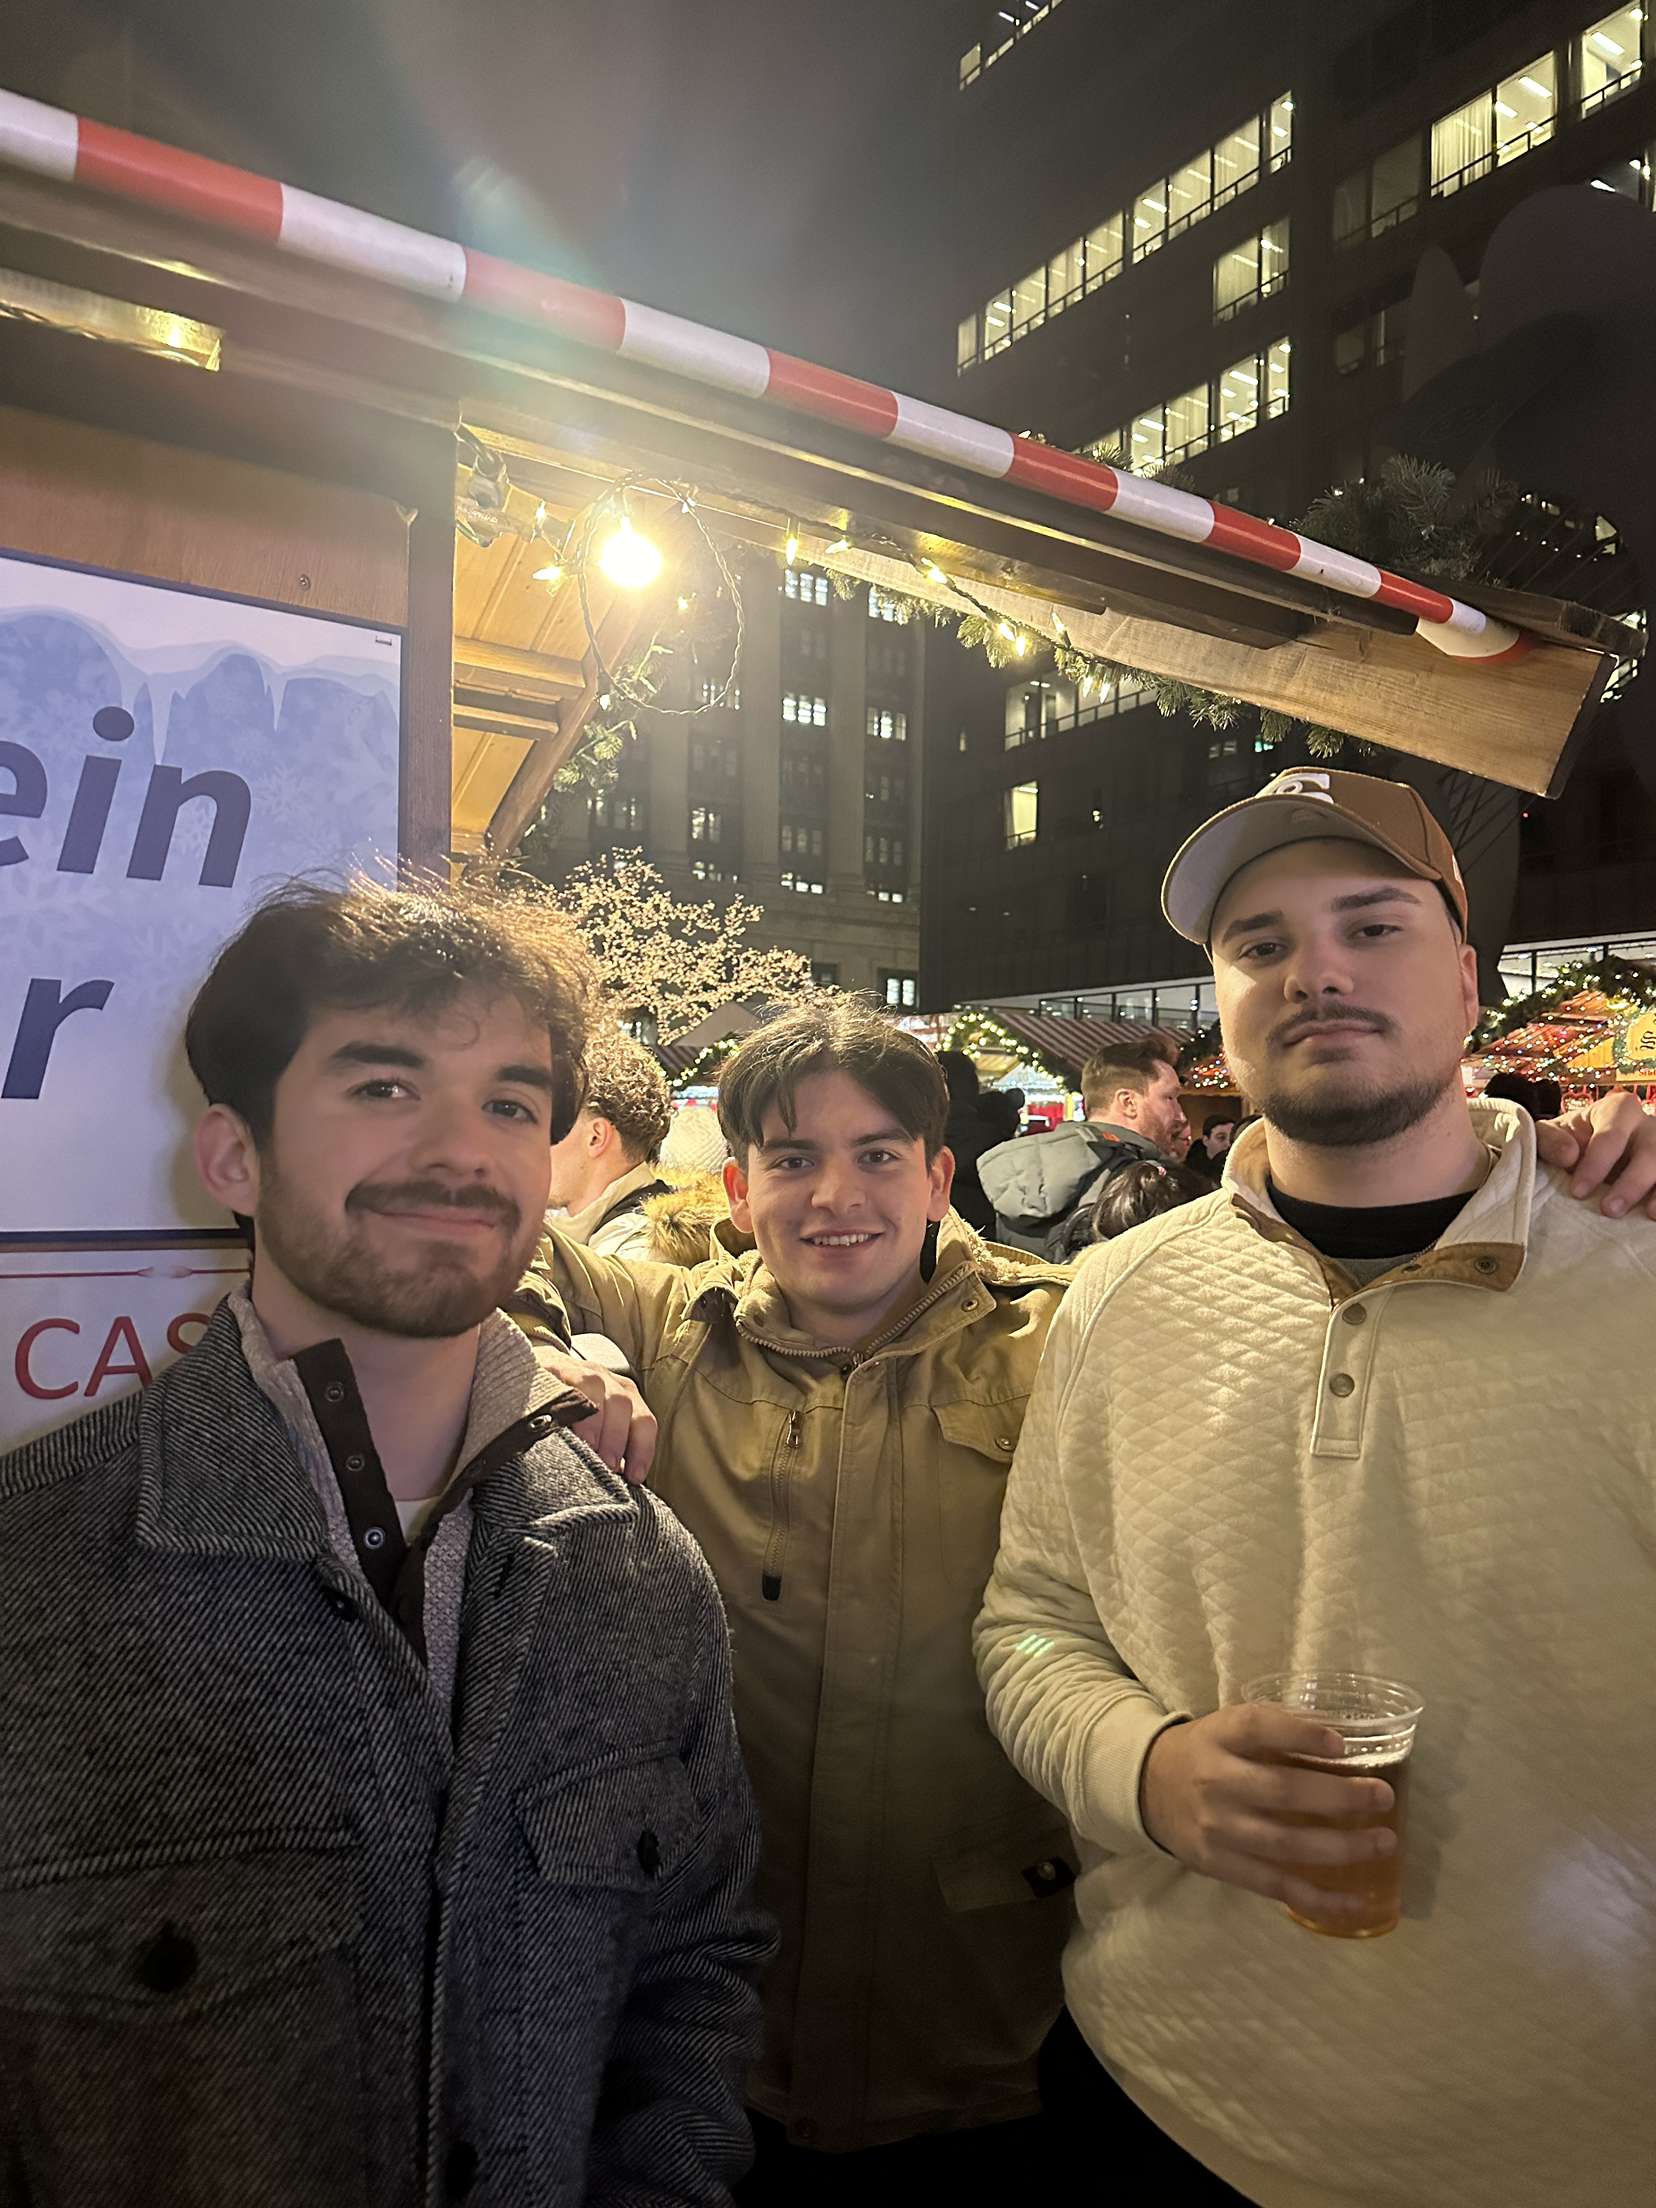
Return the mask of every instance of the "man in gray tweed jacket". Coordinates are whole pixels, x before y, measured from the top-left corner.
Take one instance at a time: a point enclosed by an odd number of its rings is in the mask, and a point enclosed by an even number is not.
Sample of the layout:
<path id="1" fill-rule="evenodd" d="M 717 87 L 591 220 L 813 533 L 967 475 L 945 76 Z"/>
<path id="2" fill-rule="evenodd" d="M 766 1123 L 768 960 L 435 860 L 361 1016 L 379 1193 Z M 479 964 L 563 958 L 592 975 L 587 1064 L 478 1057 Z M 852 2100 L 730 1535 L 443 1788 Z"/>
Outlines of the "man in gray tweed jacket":
<path id="1" fill-rule="evenodd" d="M 578 1105 L 585 959 L 552 918 L 442 890 L 407 896 L 359 884 L 340 894 L 295 886 L 261 909 L 222 956 L 193 1007 L 186 1046 L 210 1102 L 196 1142 L 205 1185 L 256 1234 L 252 1287 L 222 1303 L 199 1343 L 156 1384 L 0 1460 L 0 2208 L 498 2208 L 722 2202 L 749 2155 L 740 2085 L 756 2039 L 767 1928 L 748 1903 L 758 1832 L 731 1720 L 726 1625 L 702 1556 L 664 1508 L 568 1432 L 592 1410 L 496 1310 L 525 1265 L 546 1204 L 550 1147 Z"/>

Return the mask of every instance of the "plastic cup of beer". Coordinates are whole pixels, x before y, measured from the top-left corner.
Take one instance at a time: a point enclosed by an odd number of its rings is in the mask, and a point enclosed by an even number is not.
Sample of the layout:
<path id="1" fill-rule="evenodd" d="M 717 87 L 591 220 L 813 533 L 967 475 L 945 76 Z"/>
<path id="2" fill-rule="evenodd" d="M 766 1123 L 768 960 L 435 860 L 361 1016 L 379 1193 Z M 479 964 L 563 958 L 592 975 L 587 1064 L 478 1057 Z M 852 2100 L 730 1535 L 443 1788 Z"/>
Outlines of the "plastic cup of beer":
<path id="1" fill-rule="evenodd" d="M 1287 1914 L 1304 1928 L 1327 1936 L 1366 1939 L 1393 1931 L 1400 1918 L 1410 1758 L 1423 1705 L 1416 1691 L 1401 1682 L 1350 1672 L 1320 1671 L 1273 1675 L 1250 1682 L 1243 1689 L 1243 1701 L 1278 1706 L 1313 1720 L 1343 1739 L 1343 1754 L 1336 1762 L 1306 1756 L 1289 1759 L 1299 1766 L 1343 1777 L 1382 1779 L 1393 1791 L 1393 1807 L 1378 1817 L 1337 1820 L 1345 1830 L 1382 1826 L 1394 1832 L 1397 1844 L 1391 1854 L 1347 1866 L 1298 1865 L 1300 1878 L 1340 1899 L 1344 1906 L 1324 1914 L 1287 1909 Z M 1326 1822 L 1306 1815 L 1286 1821 L 1310 1826 Z"/>

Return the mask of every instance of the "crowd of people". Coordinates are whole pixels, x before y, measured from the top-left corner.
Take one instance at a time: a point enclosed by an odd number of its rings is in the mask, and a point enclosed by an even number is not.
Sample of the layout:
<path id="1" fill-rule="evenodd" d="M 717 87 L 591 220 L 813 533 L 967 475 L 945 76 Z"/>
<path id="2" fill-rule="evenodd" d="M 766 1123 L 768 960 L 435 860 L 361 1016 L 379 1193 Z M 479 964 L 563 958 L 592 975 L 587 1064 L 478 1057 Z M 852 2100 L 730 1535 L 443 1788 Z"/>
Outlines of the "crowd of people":
<path id="1" fill-rule="evenodd" d="M 1279 779 L 1196 831 L 1167 873 L 1167 918 L 1213 959 L 1226 1054 L 1257 1116 L 1190 1131 L 1165 1057 L 1101 1057 L 1085 1069 L 1084 1119 L 1029 1137 L 985 1125 L 974 1072 L 855 999 L 816 995 L 747 1036 L 723 1067 L 716 1116 L 677 1114 L 650 1053 L 589 1023 L 591 965 L 565 920 L 498 890 L 289 887 L 263 905 L 220 956 L 189 1014 L 201 1181 L 249 1237 L 251 1277 L 155 1383 L 0 1460 L 0 2208 L 318 2208 L 839 2202 L 913 2186 L 966 2205 L 1025 2195 L 1326 2208 L 1625 2208 L 1656 2173 L 1656 1815 L 1645 1677 L 1656 1660 L 1656 1416 L 1636 1380 L 1656 1303 L 1656 1122 L 1625 1096 L 1556 1122 L 1464 1094 L 1460 1056 L 1478 1011 L 1464 887 L 1448 840 L 1410 789 L 1335 771 Z M 1303 1684 L 1406 1693 L 1413 1748 L 1376 1758 Z"/>

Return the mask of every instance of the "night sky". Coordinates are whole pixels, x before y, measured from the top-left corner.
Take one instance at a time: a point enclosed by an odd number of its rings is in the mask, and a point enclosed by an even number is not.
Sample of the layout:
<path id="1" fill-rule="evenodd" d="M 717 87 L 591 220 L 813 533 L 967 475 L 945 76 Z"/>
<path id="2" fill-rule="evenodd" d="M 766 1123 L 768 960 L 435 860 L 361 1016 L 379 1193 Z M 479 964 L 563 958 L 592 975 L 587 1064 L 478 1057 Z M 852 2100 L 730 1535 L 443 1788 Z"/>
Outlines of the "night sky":
<path id="1" fill-rule="evenodd" d="M 322 193 L 852 369 L 890 376 L 908 351 L 901 332 L 881 328 L 868 299 L 902 297 L 901 266 L 917 249 L 915 202 L 932 185 L 920 94 L 931 66 L 914 33 L 936 14 L 932 0 L 469 0 L 22 0 L 0 12 L 0 84 L 273 172 Z"/>

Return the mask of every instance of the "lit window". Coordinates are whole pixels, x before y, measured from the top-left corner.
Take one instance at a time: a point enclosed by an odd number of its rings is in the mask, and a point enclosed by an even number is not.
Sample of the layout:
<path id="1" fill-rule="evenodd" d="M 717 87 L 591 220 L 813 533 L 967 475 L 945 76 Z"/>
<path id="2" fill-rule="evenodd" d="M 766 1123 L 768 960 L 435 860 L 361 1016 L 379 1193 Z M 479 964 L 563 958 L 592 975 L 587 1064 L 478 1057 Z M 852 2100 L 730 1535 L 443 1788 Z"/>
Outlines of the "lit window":
<path id="1" fill-rule="evenodd" d="M 1038 829 L 1038 783 L 1034 781 L 1008 788 L 1003 797 L 1004 844 L 1008 850 L 1029 844 L 1036 840 Z"/>
<path id="2" fill-rule="evenodd" d="M 1293 137 L 1293 100 L 1291 94 L 1286 93 L 1273 102 L 1269 115 L 1268 163 L 1273 173 L 1291 158 Z"/>
<path id="3" fill-rule="evenodd" d="M 1253 429 L 1259 419 L 1260 399 L 1259 356 L 1250 355 L 1223 371 L 1217 385 L 1217 434 L 1222 441 Z"/>
<path id="4" fill-rule="evenodd" d="M 1261 124 L 1256 116 L 1227 135 L 1214 148 L 1213 203 L 1220 207 L 1257 182 L 1260 169 Z M 1279 100 L 1277 108 L 1285 104 Z"/>
<path id="5" fill-rule="evenodd" d="M 1016 339 L 1045 322 L 1047 269 L 1043 266 L 1028 274 L 1012 287 L 1011 336 Z"/>
<path id="6" fill-rule="evenodd" d="M 878 975 L 879 991 L 885 1005 L 893 1009 L 914 1009 L 917 1003 L 918 977 L 916 973 L 881 969 Z"/>
<path id="7" fill-rule="evenodd" d="M 907 715 L 903 712 L 885 708 L 869 708 L 867 715 L 866 731 L 869 738 L 885 742 L 907 742 Z"/>
<path id="8" fill-rule="evenodd" d="M 1158 184 L 1139 196 L 1134 204 L 1132 250 L 1135 259 L 1141 259 L 1159 249 L 1165 238 L 1167 222 L 1166 184 Z"/>
<path id="9" fill-rule="evenodd" d="M 1289 261 L 1289 224 L 1283 219 L 1217 257 L 1214 264 L 1214 319 L 1220 322 L 1279 292 L 1287 281 Z"/>
<path id="10" fill-rule="evenodd" d="M 1287 411 L 1290 403 L 1290 366 L 1291 340 L 1285 336 L 1273 342 L 1264 356 L 1265 368 L 1266 411 L 1268 418 L 1274 418 Z"/>
<path id="11" fill-rule="evenodd" d="M 741 698 L 739 687 L 733 686 L 721 697 L 724 685 L 717 680 L 705 679 L 698 684 L 698 701 L 704 706 L 722 705 L 729 710 L 740 710 Z"/>
<path id="12" fill-rule="evenodd" d="M 991 297 L 985 308 L 983 354 L 986 359 L 1005 349 L 1012 342 L 1011 329 L 1013 301 L 1010 289 Z"/>
<path id="13" fill-rule="evenodd" d="M 958 330 L 957 351 L 957 371 L 963 371 L 977 362 L 981 349 L 981 327 L 978 315 L 974 312 L 960 322 Z"/>
<path id="14" fill-rule="evenodd" d="M 867 600 L 867 609 L 869 618 L 885 622 L 906 625 L 909 619 L 909 607 L 870 584 Z"/>
<path id="15" fill-rule="evenodd" d="M 1432 192 L 1446 197 L 1490 172 L 1493 167 L 1521 157 L 1551 138 L 1556 110 L 1556 72 L 1554 56 L 1547 52 L 1494 87 L 1434 122 L 1432 129 Z"/>
<path id="16" fill-rule="evenodd" d="M 981 44 L 975 44 L 961 56 L 959 72 L 959 87 L 963 90 L 981 75 L 983 65 Z"/>
<path id="17" fill-rule="evenodd" d="M 1167 232 L 1170 237 L 1178 235 L 1209 212 L 1212 194 L 1211 153 L 1205 152 L 1174 173 L 1168 181 L 1167 210 Z"/>
<path id="18" fill-rule="evenodd" d="M 1589 112 L 1634 85 L 1642 72 L 1645 8 L 1631 5 L 1617 10 L 1581 33 L 1577 41 L 1577 87 L 1582 114 Z"/>
<path id="19" fill-rule="evenodd" d="M 801 726 L 825 727 L 827 723 L 827 700 L 819 696 L 814 697 L 795 693 L 785 693 L 782 700 L 782 717 L 784 722 Z"/>
<path id="20" fill-rule="evenodd" d="M 829 594 L 827 575 L 808 568 L 785 567 L 783 578 L 784 595 L 789 599 L 816 606 L 827 606 Z"/>
<path id="21" fill-rule="evenodd" d="M 1049 262 L 1047 274 L 1048 313 L 1058 313 L 1082 294 L 1085 276 L 1085 239 L 1077 239 Z"/>
<path id="22" fill-rule="evenodd" d="M 694 879 L 705 881 L 722 882 L 727 879 L 726 871 L 716 863 L 700 859 L 691 861 L 691 874 Z"/>
<path id="23" fill-rule="evenodd" d="M 1125 260 L 1125 219 L 1118 212 L 1090 231 L 1085 238 L 1085 288 L 1090 294 L 1120 274 Z"/>
<path id="24" fill-rule="evenodd" d="M 1168 402 L 1166 410 L 1166 458 L 1173 461 L 1205 449 L 1209 441 L 1209 387 L 1205 382 Z"/>
<path id="25" fill-rule="evenodd" d="M 722 817 L 717 809 L 697 805 L 690 808 L 690 837 L 692 842 L 705 843 L 719 843 L 722 839 Z"/>

